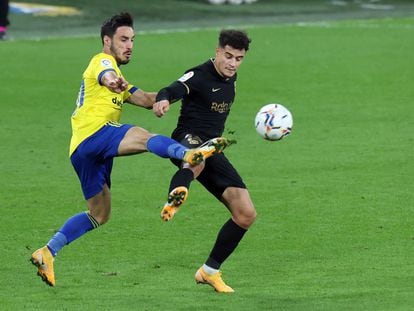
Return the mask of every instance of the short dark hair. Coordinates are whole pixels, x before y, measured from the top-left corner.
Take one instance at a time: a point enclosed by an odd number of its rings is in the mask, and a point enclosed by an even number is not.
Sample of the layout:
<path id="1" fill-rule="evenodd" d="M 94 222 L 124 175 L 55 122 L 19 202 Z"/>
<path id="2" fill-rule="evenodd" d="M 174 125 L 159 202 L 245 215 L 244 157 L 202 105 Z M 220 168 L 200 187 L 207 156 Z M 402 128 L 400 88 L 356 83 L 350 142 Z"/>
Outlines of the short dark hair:
<path id="1" fill-rule="evenodd" d="M 232 29 L 225 29 L 220 32 L 219 39 L 219 46 L 223 48 L 227 45 L 228 45 L 235 49 L 240 50 L 245 49 L 243 50 L 248 51 L 251 40 L 245 31 L 236 30 Z"/>
<path id="2" fill-rule="evenodd" d="M 113 16 L 107 20 L 102 24 L 101 31 L 101 36 L 102 44 L 105 35 L 110 37 L 111 38 L 112 38 L 118 28 L 122 26 L 128 26 L 133 28 L 133 19 L 130 13 L 126 12 L 121 13 Z"/>

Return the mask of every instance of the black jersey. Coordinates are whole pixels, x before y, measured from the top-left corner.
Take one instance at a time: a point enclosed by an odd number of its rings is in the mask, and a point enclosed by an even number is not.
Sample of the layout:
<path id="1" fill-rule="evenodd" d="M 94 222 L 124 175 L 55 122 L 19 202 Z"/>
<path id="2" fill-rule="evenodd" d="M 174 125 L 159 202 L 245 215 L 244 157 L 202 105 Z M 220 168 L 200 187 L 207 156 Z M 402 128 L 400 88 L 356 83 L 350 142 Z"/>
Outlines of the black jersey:
<path id="1" fill-rule="evenodd" d="M 182 104 L 176 130 L 175 133 L 189 132 L 207 138 L 211 138 L 221 136 L 224 130 L 226 120 L 235 97 L 235 90 L 237 74 L 230 78 L 224 78 L 216 71 L 212 58 L 204 63 L 191 69 L 187 70 L 185 74 L 179 81 L 185 85 L 187 89 L 187 93 L 182 99 Z"/>

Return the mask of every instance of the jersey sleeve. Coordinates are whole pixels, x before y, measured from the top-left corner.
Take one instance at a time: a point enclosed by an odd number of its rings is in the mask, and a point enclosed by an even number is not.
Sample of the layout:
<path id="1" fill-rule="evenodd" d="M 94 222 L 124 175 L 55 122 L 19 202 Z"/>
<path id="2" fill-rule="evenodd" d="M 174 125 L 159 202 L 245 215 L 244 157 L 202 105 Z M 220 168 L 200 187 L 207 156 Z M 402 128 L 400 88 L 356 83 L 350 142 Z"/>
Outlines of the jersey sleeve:
<path id="1" fill-rule="evenodd" d="M 127 90 L 123 92 L 123 101 L 124 101 L 132 95 L 135 91 L 139 90 L 139 88 L 137 86 L 129 84 Z"/>
<path id="2" fill-rule="evenodd" d="M 101 58 L 97 58 L 94 68 L 94 76 L 97 80 L 100 85 L 102 85 L 101 81 L 102 77 L 105 73 L 109 71 L 113 71 L 117 73 L 117 71 L 115 68 L 116 64 L 113 64 L 113 60 L 109 58 L 103 57 L 99 57 Z"/>
<path id="3" fill-rule="evenodd" d="M 177 80 L 186 86 L 187 90 L 187 94 L 188 94 L 193 90 L 199 90 L 201 86 L 203 83 L 203 74 L 198 70 L 190 70 L 185 73 L 182 77 Z"/>

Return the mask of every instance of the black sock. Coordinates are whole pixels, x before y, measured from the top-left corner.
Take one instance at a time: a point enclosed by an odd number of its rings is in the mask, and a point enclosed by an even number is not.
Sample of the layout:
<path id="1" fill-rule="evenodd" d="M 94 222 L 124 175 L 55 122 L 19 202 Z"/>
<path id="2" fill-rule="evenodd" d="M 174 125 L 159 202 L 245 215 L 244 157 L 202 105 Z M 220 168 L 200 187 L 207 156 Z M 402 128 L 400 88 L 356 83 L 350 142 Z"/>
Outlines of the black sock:
<path id="1" fill-rule="evenodd" d="M 239 226 L 230 218 L 223 226 L 219 232 L 214 246 L 206 263 L 210 268 L 219 269 L 222 263 L 230 256 L 237 246 L 240 241 L 243 237 L 247 230 Z"/>
<path id="2" fill-rule="evenodd" d="M 194 174 L 193 173 L 190 169 L 186 168 L 181 168 L 176 172 L 172 178 L 170 183 L 169 192 L 170 192 L 175 188 L 181 186 L 185 186 L 188 190 L 190 186 L 190 184 L 194 178 Z"/>

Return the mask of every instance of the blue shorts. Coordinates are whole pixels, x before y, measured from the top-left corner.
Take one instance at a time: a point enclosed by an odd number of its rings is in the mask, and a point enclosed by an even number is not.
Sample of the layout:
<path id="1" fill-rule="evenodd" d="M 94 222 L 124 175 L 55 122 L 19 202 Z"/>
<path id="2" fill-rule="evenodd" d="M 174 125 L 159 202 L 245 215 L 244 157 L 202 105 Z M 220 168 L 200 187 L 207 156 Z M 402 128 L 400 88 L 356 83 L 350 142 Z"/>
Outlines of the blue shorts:
<path id="1" fill-rule="evenodd" d="M 126 124 L 124 125 L 111 125 L 107 124 L 95 133 L 83 141 L 72 154 L 70 158 L 73 166 L 79 178 L 84 196 L 86 200 L 94 196 L 103 190 L 104 184 L 107 184 L 110 189 L 111 184 L 110 176 L 113 164 L 113 158 L 118 156 L 118 148 L 121 141 L 124 137 L 126 133 L 133 125 Z"/>

